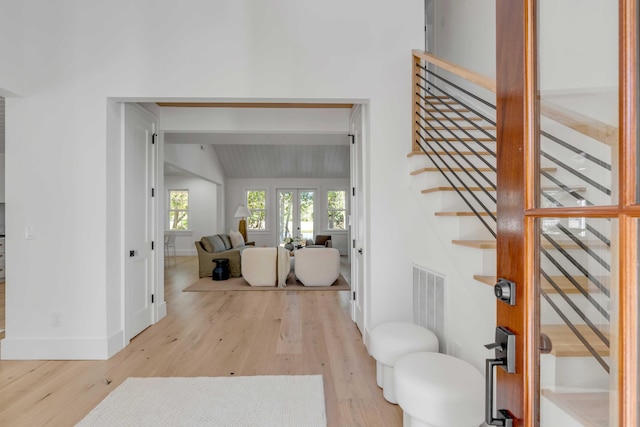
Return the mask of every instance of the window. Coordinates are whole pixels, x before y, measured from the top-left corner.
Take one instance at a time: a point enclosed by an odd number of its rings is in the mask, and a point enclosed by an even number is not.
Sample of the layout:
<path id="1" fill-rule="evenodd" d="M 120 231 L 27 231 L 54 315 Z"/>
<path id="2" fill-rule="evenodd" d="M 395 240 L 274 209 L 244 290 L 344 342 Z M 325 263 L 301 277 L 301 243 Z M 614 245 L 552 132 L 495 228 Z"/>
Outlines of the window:
<path id="1" fill-rule="evenodd" d="M 266 190 L 247 190 L 246 196 L 247 198 L 247 207 L 251 212 L 251 216 L 247 220 L 247 226 L 249 230 L 266 230 Z"/>
<path id="2" fill-rule="evenodd" d="M 327 193 L 327 208 L 328 230 L 346 230 L 346 190 L 329 190 Z"/>
<path id="3" fill-rule="evenodd" d="M 189 190 L 169 190 L 169 230 L 187 230 L 189 226 Z"/>

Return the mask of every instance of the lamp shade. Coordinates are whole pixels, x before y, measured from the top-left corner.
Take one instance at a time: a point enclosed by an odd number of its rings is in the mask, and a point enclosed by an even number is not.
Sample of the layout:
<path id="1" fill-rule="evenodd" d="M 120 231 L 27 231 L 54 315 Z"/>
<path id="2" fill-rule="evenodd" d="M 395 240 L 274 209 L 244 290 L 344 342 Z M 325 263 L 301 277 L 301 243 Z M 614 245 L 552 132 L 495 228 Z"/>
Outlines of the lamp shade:
<path id="1" fill-rule="evenodd" d="M 251 215 L 251 213 L 249 209 L 243 205 L 239 206 L 236 212 L 234 217 L 237 218 L 250 217 Z"/>

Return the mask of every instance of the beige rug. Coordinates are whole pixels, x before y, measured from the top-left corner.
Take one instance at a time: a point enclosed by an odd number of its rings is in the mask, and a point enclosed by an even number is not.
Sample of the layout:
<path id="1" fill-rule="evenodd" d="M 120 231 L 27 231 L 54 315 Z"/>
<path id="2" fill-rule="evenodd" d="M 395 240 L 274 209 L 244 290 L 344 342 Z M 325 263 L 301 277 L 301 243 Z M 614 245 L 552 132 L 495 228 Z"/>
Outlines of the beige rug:
<path id="1" fill-rule="evenodd" d="M 350 291 L 350 285 L 341 274 L 334 284 L 330 286 L 306 287 L 296 281 L 295 275 L 292 271 L 287 278 L 285 288 L 279 288 L 275 286 L 271 287 L 251 287 L 242 277 L 238 278 L 231 278 L 225 281 L 215 281 L 210 277 L 200 279 L 183 290 L 185 292 L 228 291 L 290 291 L 294 290 L 307 291 Z"/>
<path id="2" fill-rule="evenodd" d="M 82 427 L 113 426 L 172 426 L 196 427 L 201 426 L 234 427 L 327 427 L 322 375 L 302 375 L 298 376 L 273 376 L 141 378 L 128 378 L 112 392 L 77 425 Z"/>

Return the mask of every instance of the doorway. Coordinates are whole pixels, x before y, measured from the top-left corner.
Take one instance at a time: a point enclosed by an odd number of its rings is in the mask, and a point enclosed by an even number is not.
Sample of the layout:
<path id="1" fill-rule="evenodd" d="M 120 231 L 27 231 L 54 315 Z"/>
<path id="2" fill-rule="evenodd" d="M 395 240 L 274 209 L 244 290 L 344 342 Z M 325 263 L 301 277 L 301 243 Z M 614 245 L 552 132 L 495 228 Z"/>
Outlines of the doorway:
<path id="1" fill-rule="evenodd" d="M 305 241 L 308 239 L 313 239 L 315 235 L 315 213 L 316 189 L 277 189 L 278 217 L 278 238 L 280 243 L 286 240 L 284 239 L 292 238 L 296 241 Z"/>

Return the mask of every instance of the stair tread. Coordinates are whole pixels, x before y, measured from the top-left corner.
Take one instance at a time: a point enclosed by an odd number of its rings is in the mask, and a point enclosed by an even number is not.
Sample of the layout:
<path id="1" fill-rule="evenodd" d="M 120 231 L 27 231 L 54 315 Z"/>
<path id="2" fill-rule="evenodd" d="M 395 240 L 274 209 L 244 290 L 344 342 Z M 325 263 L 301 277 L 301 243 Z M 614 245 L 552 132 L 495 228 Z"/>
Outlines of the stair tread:
<path id="1" fill-rule="evenodd" d="M 496 139 L 487 137 L 469 138 L 471 137 L 455 137 L 443 138 L 440 137 L 436 138 L 428 138 L 427 141 L 438 141 L 461 142 L 496 142 Z"/>
<path id="2" fill-rule="evenodd" d="M 446 212 L 436 212 L 434 216 L 460 217 L 467 217 L 480 215 L 481 216 L 489 216 L 491 215 L 487 212 L 483 211 L 478 212 L 477 214 L 473 212 L 463 211 L 459 211 L 451 212 L 453 211 L 448 211 Z M 498 214 L 496 212 L 492 212 L 493 216 L 495 216 Z"/>
<path id="3" fill-rule="evenodd" d="M 547 335 L 550 339 L 552 343 L 551 354 L 557 357 L 592 357 L 591 353 L 577 337 L 567 325 L 564 324 L 560 325 L 541 325 L 541 332 Z M 600 356 L 609 356 L 609 349 L 595 333 L 591 329 L 588 325 L 574 325 L 583 336 Z M 609 337 L 608 331 L 601 331 L 605 337 Z"/>
<path id="4" fill-rule="evenodd" d="M 488 239 L 486 240 L 452 240 L 452 243 L 456 245 L 463 246 L 480 249 L 496 249 L 496 243 L 495 239 Z M 581 249 L 578 245 L 572 241 L 566 240 L 555 241 L 563 248 L 566 249 Z M 594 242 L 584 242 L 588 247 L 593 248 L 599 247 L 600 248 L 606 247 L 606 245 L 599 241 Z M 542 246 L 546 249 L 550 249 L 554 248 L 551 244 L 545 241 Z"/>
<path id="5" fill-rule="evenodd" d="M 600 427 L 609 425 L 609 392 L 604 391 L 600 392 L 557 392 L 547 389 L 542 389 L 540 393 L 586 427 Z"/>
<path id="6" fill-rule="evenodd" d="M 581 292 L 564 276 L 549 276 L 565 294 L 581 294 Z M 586 276 L 573 276 L 573 278 L 590 293 L 601 293 L 598 289 L 594 287 L 589 288 L 588 284 L 589 282 Z M 474 279 L 488 285 L 493 286 L 497 281 L 497 276 L 473 275 Z M 556 289 L 549 283 L 546 279 L 542 278 L 542 289 L 547 293 L 557 293 Z"/>
<path id="7" fill-rule="evenodd" d="M 427 167 L 421 168 L 410 172 L 410 175 L 416 175 L 427 172 L 439 172 L 439 169 L 435 167 Z M 547 172 L 556 172 L 558 168 L 550 167 L 546 167 L 541 169 Z M 477 168 L 481 172 L 495 172 L 489 168 Z M 452 168 L 453 172 L 460 172 L 464 171 L 460 168 L 456 167 Z M 475 172 L 474 168 L 466 168 L 463 170 L 471 172 Z M 442 169 L 446 172 L 450 172 L 448 169 L 444 168 Z"/>
<path id="8" fill-rule="evenodd" d="M 436 130 L 445 130 L 458 131 L 462 130 L 475 131 L 479 131 L 479 129 L 474 126 L 461 126 L 462 129 L 458 129 L 457 126 L 455 129 L 451 129 L 443 126 L 437 125 L 439 126 L 434 126 L 435 131 Z M 497 128 L 493 125 L 487 125 L 489 124 L 480 126 L 479 127 L 484 130 L 494 130 Z"/>
<path id="9" fill-rule="evenodd" d="M 447 191 L 454 191 L 454 187 L 451 187 L 444 186 L 440 187 L 435 187 L 421 190 L 421 193 L 425 194 L 434 192 Z M 490 187 L 469 187 L 470 192 L 471 191 L 496 191 L 494 188 Z M 464 187 L 455 187 L 460 191 L 469 191 Z"/>
<path id="10" fill-rule="evenodd" d="M 421 190 L 422 193 L 428 193 L 442 191 L 454 191 L 454 187 L 450 186 L 440 186 Z M 469 188 L 470 191 L 496 191 L 496 189 L 489 187 L 482 187 L 474 186 Z M 559 187 L 542 187 L 541 189 L 543 192 L 558 191 L 565 191 Z M 586 191 L 586 187 L 569 187 L 569 189 L 573 191 L 582 192 Z M 455 187 L 461 191 L 468 191 L 463 187 Z"/>
<path id="11" fill-rule="evenodd" d="M 479 156 L 477 155 L 483 156 L 492 155 L 487 151 L 479 151 L 475 152 L 467 151 L 460 151 L 460 154 L 464 156 Z M 426 156 L 426 153 L 422 151 L 418 152 L 412 152 L 406 155 L 408 159 L 415 156 Z M 437 154 L 441 156 L 447 155 L 447 153 L 443 151 L 428 151 L 428 155 L 435 155 Z M 456 152 L 451 154 L 458 155 Z"/>

